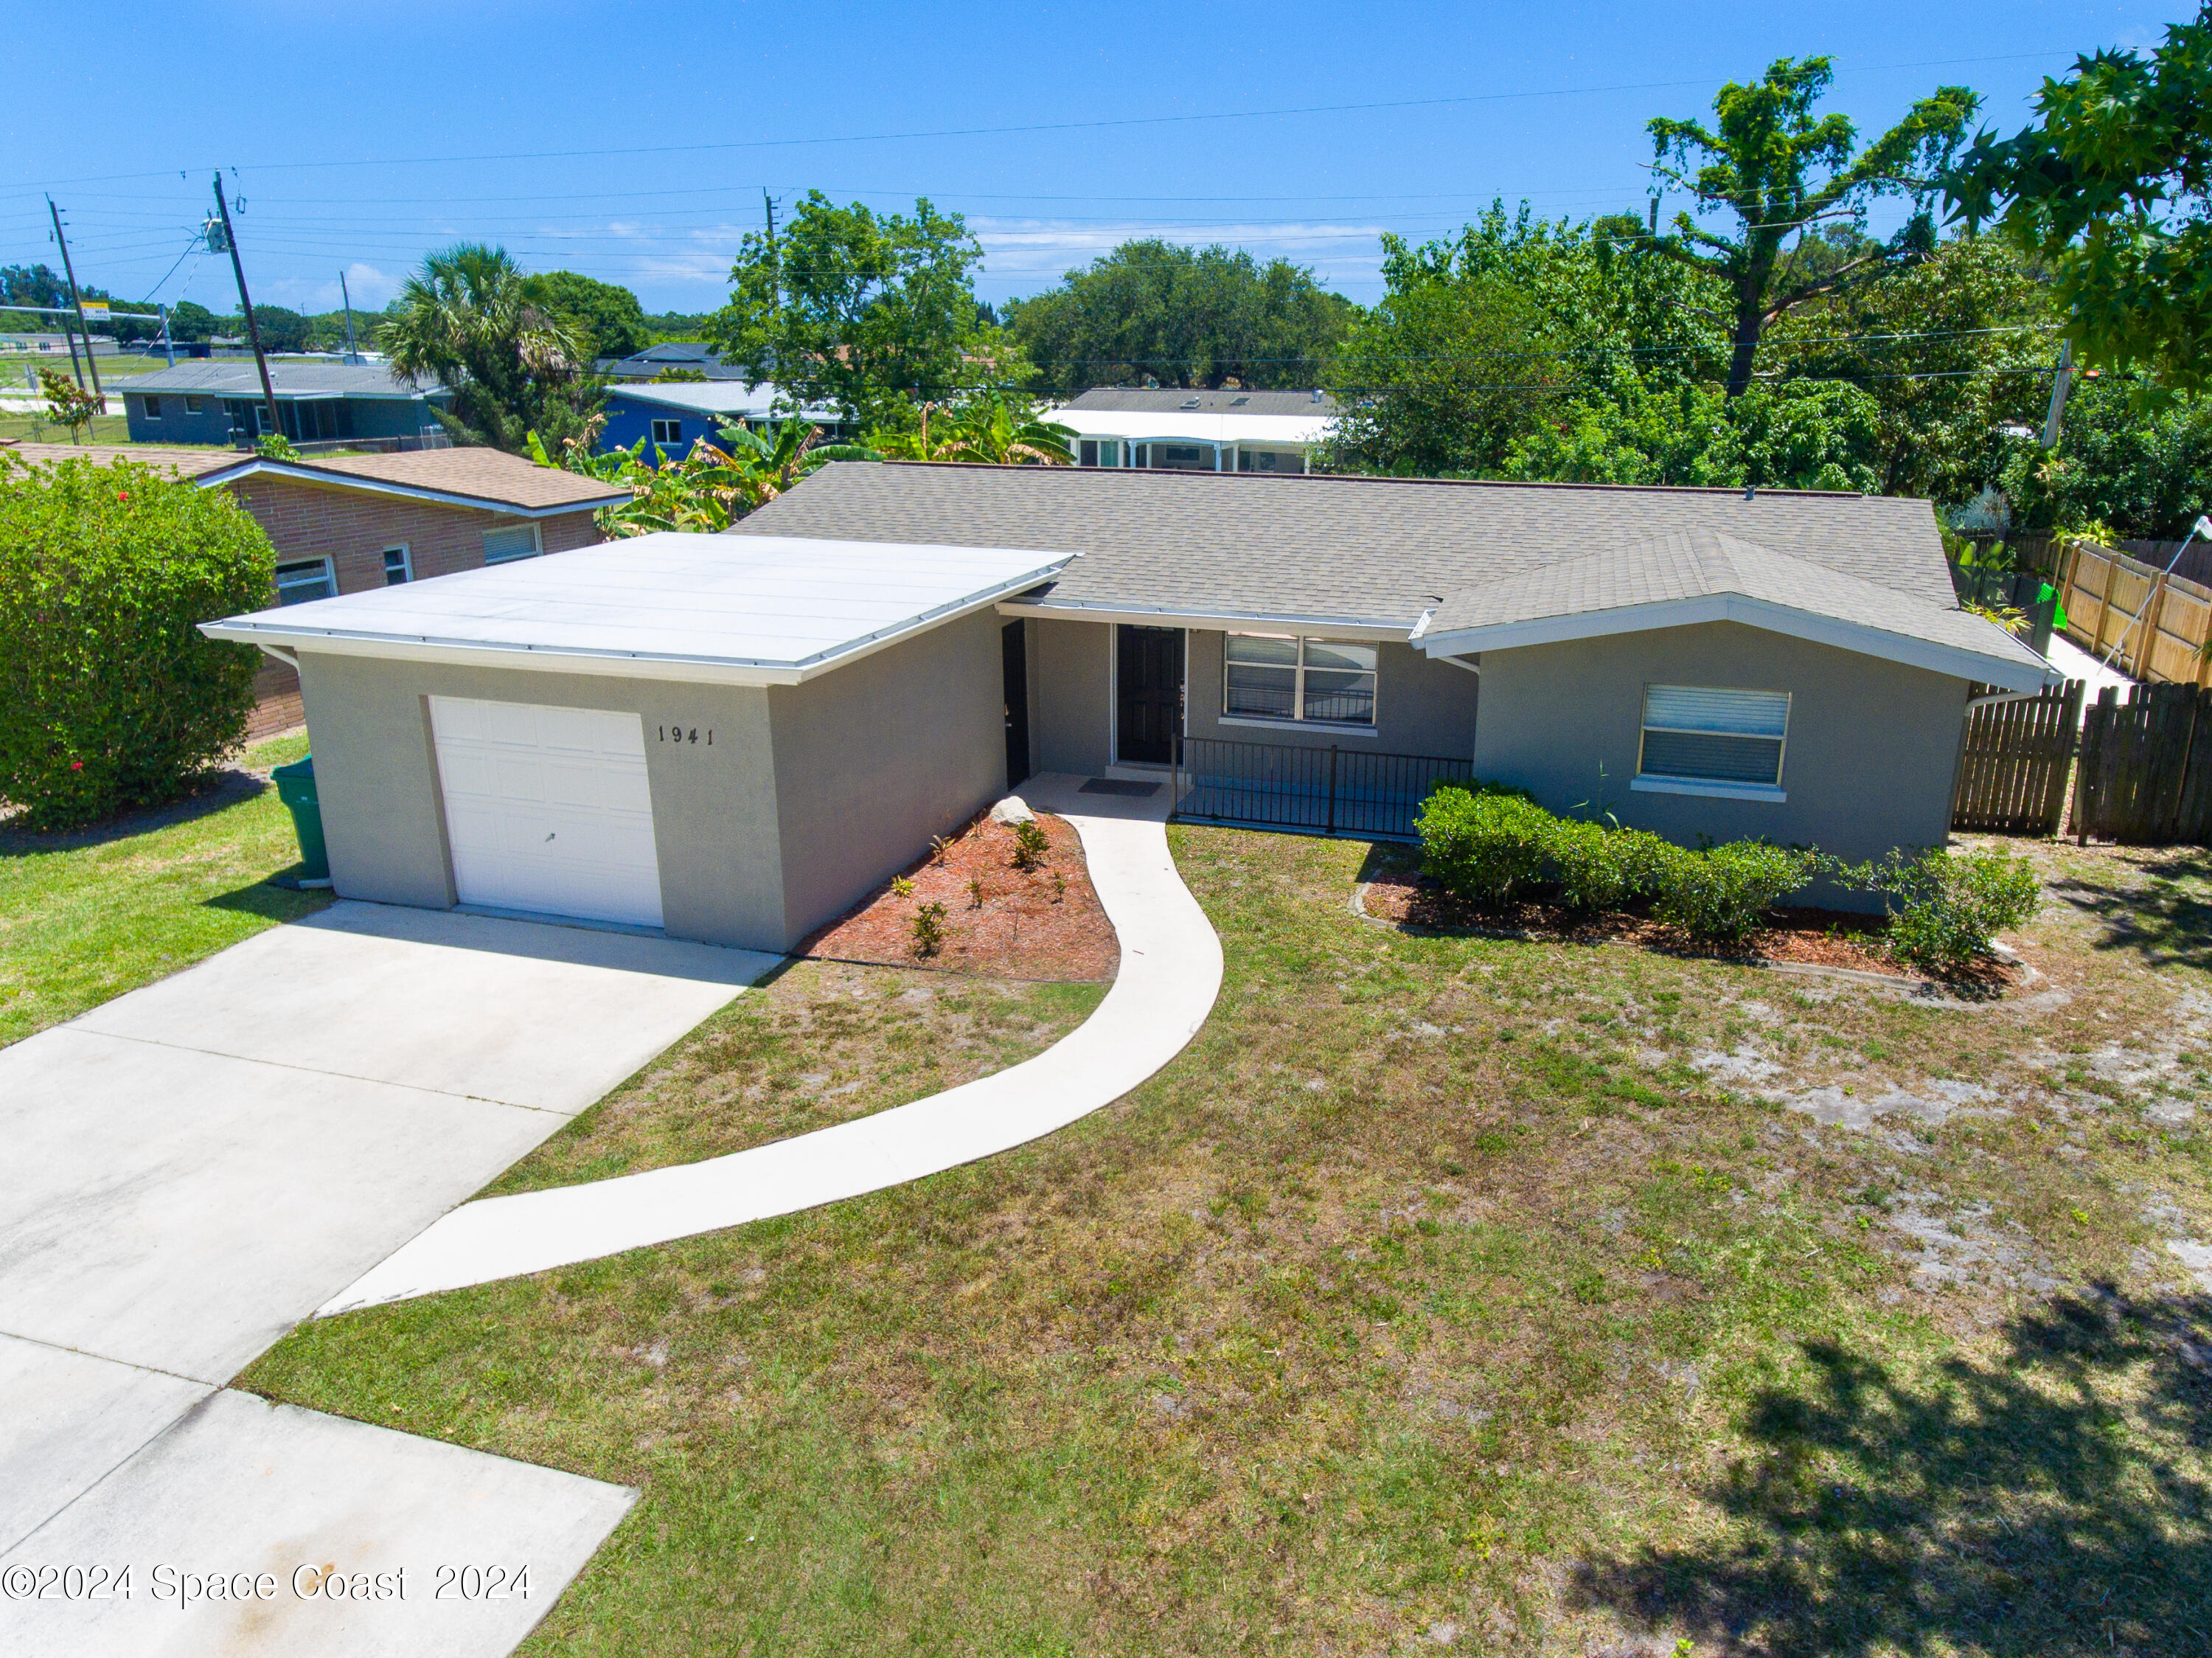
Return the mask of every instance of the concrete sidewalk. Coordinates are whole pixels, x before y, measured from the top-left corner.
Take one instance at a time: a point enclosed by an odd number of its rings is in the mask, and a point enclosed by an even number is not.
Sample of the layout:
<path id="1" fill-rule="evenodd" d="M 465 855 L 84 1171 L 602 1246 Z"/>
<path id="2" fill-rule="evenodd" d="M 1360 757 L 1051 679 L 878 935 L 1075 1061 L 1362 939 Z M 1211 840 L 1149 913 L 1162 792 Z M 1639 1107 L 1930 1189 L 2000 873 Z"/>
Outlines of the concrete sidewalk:
<path id="1" fill-rule="evenodd" d="M 477 1189 L 770 967 L 775 958 L 654 938 L 343 902 L 309 921 L 280 928 L 0 1051 L 0 1132 L 9 1173 L 0 1196 L 0 1651 L 504 1652 L 533 1624 L 634 1498 L 620 1489 L 306 1411 L 278 1411 L 222 1385 L 319 1304 Z M 258 1576 L 285 1562 L 376 1574 L 413 1562 L 425 1597 L 436 1564 L 531 1564 L 532 1595 L 435 1615 L 293 1595 L 185 1608 L 153 1593 L 155 1569 Z M 132 1567 L 136 1594 L 100 1600 L 16 1597 L 22 1573 L 47 1567 Z"/>
<path id="2" fill-rule="evenodd" d="M 1080 777 L 1032 777 L 1022 792 L 1032 807 L 1065 817 L 1080 834 L 1092 882 L 1121 942 L 1121 965 L 1113 988 L 1089 1021 L 1049 1050 L 1023 1064 L 927 1099 L 836 1126 L 731 1155 L 581 1186 L 473 1202 L 453 1211 L 325 1305 L 325 1314 L 528 1273 L 817 1206 L 922 1178 L 1046 1135 L 1119 1099 L 1167 1064 L 1202 1027 L 1220 987 L 1223 962 L 1218 937 L 1177 874 L 1166 842 L 1167 784 L 1150 799 L 1082 792 Z"/>

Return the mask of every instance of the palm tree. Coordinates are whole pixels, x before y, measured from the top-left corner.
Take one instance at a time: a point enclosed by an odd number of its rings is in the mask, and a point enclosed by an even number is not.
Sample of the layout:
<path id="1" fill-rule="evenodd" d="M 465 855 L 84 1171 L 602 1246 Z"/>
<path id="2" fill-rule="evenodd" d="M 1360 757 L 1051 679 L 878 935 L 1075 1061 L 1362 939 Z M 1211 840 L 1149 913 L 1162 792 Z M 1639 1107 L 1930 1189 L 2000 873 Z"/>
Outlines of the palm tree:
<path id="1" fill-rule="evenodd" d="M 597 515 L 601 530 L 617 539 L 659 531 L 715 533 L 786 491 L 811 472 L 833 460 L 880 460 L 883 457 L 872 449 L 854 444 L 817 444 L 816 427 L 792 419 L 777 428 L 772 438 L 738 425 L 720 428 L 726 448 L 698 440 L 683 459 L 647 465 L 644 438 L 630 449 L 592 454 L 589 437 L 565 441 L 560 461 L 555 460 L 536 432 L 527 434 L 528 453 L 538 465 L 555 466 L 631 489 L 632 500 Z"/>
<path id="2" fill-rule="evenodd" d="M 598 391 L 586 375 L 587 349 L 571 322 L 531 299 L 524 274 L 503 248 L 462 242 L 428 256 L 402 288 L 400 310 L 380 326 L 379 336 L 396 376 L 438 378 L 453 392 L 453 410 L 442 418 L 465 441 L 524 454 L 526 434 L 538 430 L 561 441 L 574 433 Z"/>
<path id="3" fill-rule="evenodd" d="M 996 396 L 985 396 L 947 411 L 937 404 L 922 405 L 918 431 L 872 436 L 872 442 L 889 458 L 936 462 L 965 462 L 1000 465 L 1020 464 L 1073 465 L 1071 444 L 1077 436 L 1072 428 L 1039 419 L 1035 407 L 1025 401 L 1012 403 Z M 950 412 L 950 420 L 940 420 L 934 436 L 931 429 L 932 411 Z"/>

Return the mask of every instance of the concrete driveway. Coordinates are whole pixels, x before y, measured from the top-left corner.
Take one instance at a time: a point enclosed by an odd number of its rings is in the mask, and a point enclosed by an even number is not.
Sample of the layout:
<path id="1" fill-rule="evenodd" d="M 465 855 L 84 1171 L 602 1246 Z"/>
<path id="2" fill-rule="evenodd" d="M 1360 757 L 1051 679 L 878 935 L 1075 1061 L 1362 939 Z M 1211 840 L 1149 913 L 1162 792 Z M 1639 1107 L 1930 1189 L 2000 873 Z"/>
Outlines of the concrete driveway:
<path id="1" fill-rule="evenodd" d="M 657 938 L 342 902 L 313 920 L 277 929 L 0 1052 L 0 1649 L 11 1652 L 503 1652 L 534 1624 L 634 1498 L 616 1488 L 224 1392 L 222 1384 L 283 1333 L 755 980 L 775 958 Z M 287 1575 L 300 1564 L 388 1576 L 404 1564 L 416 1595 L 365 1603 L 295 1594 Z M 161 1568 L 284 1578 L 274 1598 L 179 1606 L 153 1588 Z M 531 1594 L 462 1602 L 434 1599 L 437 1566 L 531 1563 Z M 73 1598 L 64 1577 L 27 1598 L 20 1568 L 133 1567 L 133 1595 Z"/>

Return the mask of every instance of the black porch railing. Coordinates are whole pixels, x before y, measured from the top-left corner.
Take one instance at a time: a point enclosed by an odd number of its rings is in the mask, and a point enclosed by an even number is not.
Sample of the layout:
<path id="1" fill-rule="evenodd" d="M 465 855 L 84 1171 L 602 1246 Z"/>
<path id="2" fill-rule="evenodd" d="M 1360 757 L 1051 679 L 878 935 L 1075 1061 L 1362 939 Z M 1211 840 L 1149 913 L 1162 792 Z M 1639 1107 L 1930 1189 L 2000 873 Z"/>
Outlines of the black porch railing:
<path id="1" fill-rule="evenodd" d="M 1435 783 L 1471 780 L 1473 765 L 1464 759 L 1381 753 L 1340 747 L 1294 747 L 1203 739 L 1184 739 L 1179 743 L 1175 773 L 1175 811 L 1186 819 L 1344 834 L 1411 838 L 1414 818 Z"/>

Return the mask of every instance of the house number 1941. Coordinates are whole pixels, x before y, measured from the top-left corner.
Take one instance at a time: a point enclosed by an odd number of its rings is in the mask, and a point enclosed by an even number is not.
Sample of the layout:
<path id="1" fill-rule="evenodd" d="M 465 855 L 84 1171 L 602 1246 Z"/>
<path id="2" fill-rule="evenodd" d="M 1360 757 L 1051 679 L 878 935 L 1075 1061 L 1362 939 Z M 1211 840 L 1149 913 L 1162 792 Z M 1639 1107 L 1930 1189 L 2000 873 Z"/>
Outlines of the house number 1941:
<path id="1" fill-rule="evenodd" d="M 663 725 L 658 728 L 659 741 L 666 742 L 698 744 L 703 741 L 708 746 L 712 746 L 714 735 L 711 728 L 704 729 L 696 727 L 686 728 L 681 725 Z"/>

